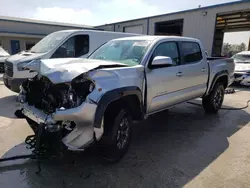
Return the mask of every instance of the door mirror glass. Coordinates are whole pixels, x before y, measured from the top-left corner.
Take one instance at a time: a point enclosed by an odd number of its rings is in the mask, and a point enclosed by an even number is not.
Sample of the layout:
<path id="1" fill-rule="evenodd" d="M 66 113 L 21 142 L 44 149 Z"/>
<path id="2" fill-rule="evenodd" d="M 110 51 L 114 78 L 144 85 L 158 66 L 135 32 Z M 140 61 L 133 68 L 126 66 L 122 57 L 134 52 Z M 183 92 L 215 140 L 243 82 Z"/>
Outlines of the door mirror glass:
<path id="1" fill-rule="evenodd" d="M 160 66 L 164 65 L 167 66 L 172 66 L 173 64 L 173 62 L 171 58 L 166 56 L 157 56 L 153 59 L 152 64 L 154 66 Z"/>

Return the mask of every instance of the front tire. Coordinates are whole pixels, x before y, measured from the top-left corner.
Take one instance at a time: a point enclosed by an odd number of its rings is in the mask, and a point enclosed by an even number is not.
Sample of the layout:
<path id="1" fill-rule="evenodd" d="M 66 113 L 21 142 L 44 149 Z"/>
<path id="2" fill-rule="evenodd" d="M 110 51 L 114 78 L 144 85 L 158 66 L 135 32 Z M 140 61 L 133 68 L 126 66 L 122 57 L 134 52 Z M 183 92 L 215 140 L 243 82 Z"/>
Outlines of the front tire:
<path id="1" fill-rule="evenodd" d="M 104 160 L 111 163 L 119 161 L 125 154 L 127 151 L 131 140 L 132 132 L 132 119 L 127 109 L 122 109 L 115 115 L 115 117 L 113 113 L 108 113 L 108 114 L 104 119 L 104 124 L 105 130 L 103 138 L 100 141 L 100 146 L 102 147 L 99 147 L 101 156 Z"/>
<path id="2" fill-rule="evenodd" d="M 202 99 L 202 103 L 204 110 L 208 113 L 217 113 L 218 111 L 221 107 L 224 99 L 225 89 L 223 84 L 221 83 L 217 83 L 214 87 L 211 93 L 207 96 Z"/>

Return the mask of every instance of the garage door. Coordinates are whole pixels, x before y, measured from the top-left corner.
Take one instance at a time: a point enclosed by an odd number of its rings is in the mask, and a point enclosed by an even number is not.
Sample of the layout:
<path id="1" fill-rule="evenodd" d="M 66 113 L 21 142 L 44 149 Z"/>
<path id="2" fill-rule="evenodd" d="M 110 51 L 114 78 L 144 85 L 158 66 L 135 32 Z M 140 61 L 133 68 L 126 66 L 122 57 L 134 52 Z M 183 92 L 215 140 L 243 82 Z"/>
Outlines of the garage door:
<path id="1" fill-rule="evenodd" d="M 143 34 L 143 26 L 141 25 L 137 25 L 135 26 L 130 26 L 124 27 L 124 32 L 126 33 L 130 33 Z"/>

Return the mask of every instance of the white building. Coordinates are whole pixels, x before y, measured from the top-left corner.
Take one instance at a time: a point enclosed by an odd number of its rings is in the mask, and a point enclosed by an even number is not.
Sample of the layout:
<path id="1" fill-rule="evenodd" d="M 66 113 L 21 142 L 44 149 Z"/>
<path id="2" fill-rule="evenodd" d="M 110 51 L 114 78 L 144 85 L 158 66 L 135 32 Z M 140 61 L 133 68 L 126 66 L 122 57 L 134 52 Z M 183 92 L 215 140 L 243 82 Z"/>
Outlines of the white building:
<path id="1" fill-rule="evenodd" d="M 42 21 L 27 19 L 23 19 L 11 17 L 8 17 L 0 16 L 0 45 L 11 54 L 14 54 L 20 52 L 18 51 L 26 50 L 30 48 L 41 39 L 48 34 L 53 32 L 55 31 L 69 29 L 93 29 L 93 27 L 89 26 L 82 25 L 68 24 L 54 22 Z"/>
<path id="2" fill-rule="evenodd" d="M 102 29 L 107 31 L 128 32 L 137 33 L 151 35 L 178 35 L 192 37 L 197 38 L 201 40 L 204 46 L 205 50 L 207 50 L 210 55 L 220 55 L 223 41 L 223 37 L 225 32 L 241 31 L 250 31 L 250 0 L 243 0 L 234 2 L 204 7 L 178 12 L 132 20 L 98 26 L 95 28 Z"/>

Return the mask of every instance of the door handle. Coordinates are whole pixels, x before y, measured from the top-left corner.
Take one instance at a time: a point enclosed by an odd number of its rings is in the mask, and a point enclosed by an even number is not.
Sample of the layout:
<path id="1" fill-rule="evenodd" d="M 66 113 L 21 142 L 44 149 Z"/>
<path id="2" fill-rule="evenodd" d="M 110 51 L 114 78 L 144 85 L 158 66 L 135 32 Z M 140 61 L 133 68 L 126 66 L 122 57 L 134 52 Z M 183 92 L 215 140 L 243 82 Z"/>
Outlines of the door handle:
<path id="1" fill-rule="evenodd" d="M 202 68 L 201 71 L 204 72 L 205 72 L 205 68 Z"/>
<path id="2" fill-rule="evenodd" d="M 182 72 L 179 72 L 175 75 L 179 77 L 183 76 L 183 73 Z"/>

